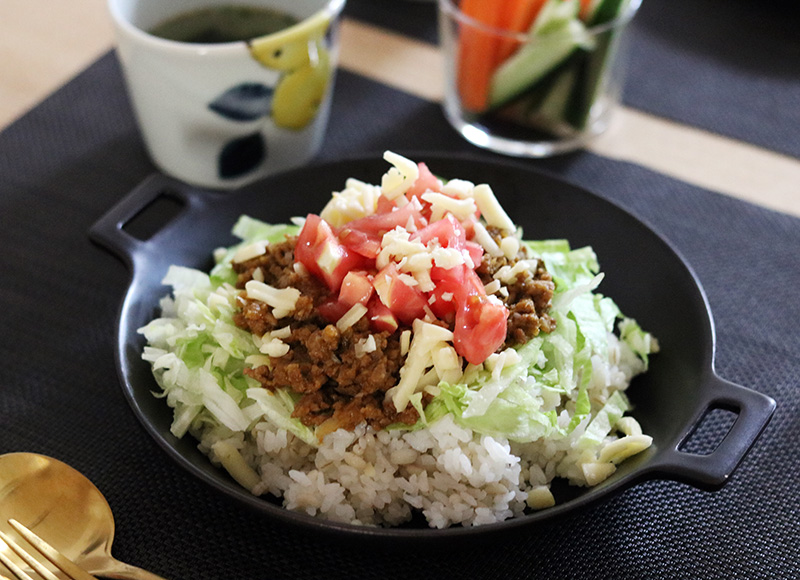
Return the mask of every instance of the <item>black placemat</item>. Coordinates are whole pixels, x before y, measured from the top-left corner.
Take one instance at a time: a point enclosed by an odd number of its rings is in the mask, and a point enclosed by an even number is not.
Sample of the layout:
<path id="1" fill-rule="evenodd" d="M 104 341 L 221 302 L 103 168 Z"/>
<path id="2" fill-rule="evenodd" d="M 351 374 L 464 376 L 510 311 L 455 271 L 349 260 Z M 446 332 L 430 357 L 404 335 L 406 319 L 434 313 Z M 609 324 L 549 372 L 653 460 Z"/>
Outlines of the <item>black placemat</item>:
<path id="1" fill-rule="evenodd" d="M 556 172 L 628 207 L 668 237 L 690 260 L 709 294 L 719 335 L 717 365 L 720 375 L 775 397 L 780 406 L 763 436 L 724 489 L 713 494 L 663 480 L 640 485 L 604 503 L 555 523 L 473 545 L 445 550 L 401 549 L 374 543 L 351 545 L 281 526 L 222 497 L 173 464 L 139 426 L 116 384 L 112 345 L 117 308 L 128 278 L 123 265 L 88 242 L 86 229 L 153 169 L 144 152 L 126 100 L 114 54 L 109 54 L 0 135 L 0 269 L 0 322 L 0 453 L 25 450 L 52 455 L 76 467 L 93 480 L 109 499 L 118 525 L 114 552 L 119 558 L 173 579 L 330 578 L 631 578 L 792 578 L 800 569 L 798 456 L 794 451 L 800 439 L 797 321 L 800 317 L 799 220 L 681 183 L 632 165 L 584 153 L 530 165 Z M 393 149 L 463 150 L 467 147 L 447 125 L 436 106 L 343 72 L 339 77 L 330 128 L 321 159 Z M 698 437 L 713 437 L 713 428 Z"/>
<path id="2" fill-rule="evenodd" d="M 788 0 L 644 0 L 630 28 L 630 60 L 623 101 L 633 108 L 796 157 L 800 157 L 800 66 L 800 10 Z M 403 0 L 349 0 L 346 11 L 349 16 L 431 43 L 437 43 L 436 3 Z"/>
<path id="3" fill-rule="evenodd" d="M 795 157 L 800 157 L 800 139 L 796 130 L 800 125 L 800 16 L 797 6 L 783 0 L 644 0 L 631 29 L 632 58 L 624 101 L 632 107 Z"/>

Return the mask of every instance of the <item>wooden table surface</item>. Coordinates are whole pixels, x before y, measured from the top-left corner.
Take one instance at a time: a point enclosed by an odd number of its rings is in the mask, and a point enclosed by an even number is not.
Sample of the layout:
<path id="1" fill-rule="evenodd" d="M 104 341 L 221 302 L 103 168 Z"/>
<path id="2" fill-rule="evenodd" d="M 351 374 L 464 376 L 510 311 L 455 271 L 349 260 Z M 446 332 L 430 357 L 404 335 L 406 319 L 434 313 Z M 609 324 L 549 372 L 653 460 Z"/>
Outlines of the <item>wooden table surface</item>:
<path id="1" fill-rule="evenodd" d="M 773 209 L 800 216 L 800 160 L 628 108 L 621 108 L 609 131 L 590 145 L 591 152 L 608 157 L 630 161 L 693 184 L 753 202 Z M 105 0 L 1 0 L 0 5 L 0 131 L 113 47 L 113 32 Z M 439 100 L 442 90 L 441 59 L 436 46 L 404 37 L 346 18 L 342 28 L 341 67 L 367 76 L 425 99 Z"/>

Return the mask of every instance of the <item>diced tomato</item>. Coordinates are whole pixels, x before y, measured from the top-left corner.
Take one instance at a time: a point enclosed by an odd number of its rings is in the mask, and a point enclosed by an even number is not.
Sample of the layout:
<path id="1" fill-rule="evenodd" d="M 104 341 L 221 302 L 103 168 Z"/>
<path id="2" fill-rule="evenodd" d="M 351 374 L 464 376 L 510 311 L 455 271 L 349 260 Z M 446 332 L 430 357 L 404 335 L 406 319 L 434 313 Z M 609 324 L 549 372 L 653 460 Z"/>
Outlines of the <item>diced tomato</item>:
<path id="1" fill-rule="evenodd" d="M 431 270 L 431 278 L 437 287 L 441 285 L 449 291 L 454 292 L 459 302 L 463 302 L 470 295 L 481 295 L 485 294 L 483 284 L 475 271 L 466 264 L 461 265 L 448 269 L 434 266 Z"/>
<path id="2" fill-rule="evenodd" d="M 456 312 L 454 332 L 454 345 L 457 353 L 473 364 L 481 364 L 505 342 L 507 327 L 508 310 L 504 305 L 491 301 L 484 295 L 469 295 L 465 303 Z"/>
<path id="3" fill-rule="evenodd" d="M 470 218 L 464 225 L 451 214 L 429 225 L 421 205 L 430 209 L 429 204 L 421 204 L 416 200 L 426 191 L 439 189 L 440 183 L 424 164 L 420 164 L 420 177 L 409 192 L 411 202 L 400 208 L 385 198 L 378 204 L 380 213 L 351 221 L 336 231 L 318 215 L 309 214 L 299 235 L 295 249 L 295 260 L 300 263 L 313 275 L 325 283 L 332 293 L 318 308 L 321 315 L 331 322 L 337 322 L 355 303 L 366 305 L 370 328 L 376 332 L 395 332 L 401 323 L 407 325 L 431 312 L 454 328 L 454 345 L 458 354 L 471 363 L 480 364 L 505 342 L 508 310 L 503 304 L 487 297 L 480 277 L 468 263 L 462 263 L 452 268 L 433 266 L 429 274 L 436 287 L 431 292 L 423 293 L 417 285 L 406 283 L 407 279 L 392 262 L 375 274 L 375 259 L 380 253 L 382 235 L 398 226 L 406 229 L 413 223 L 411 239 L 427 244 L 435 239 L 440 246 L 469 254 L 474 266 L 480 264 L 484 248 L 470 239 L 474 236 L 474 224 Z"/>
<path id="4" fill-rule="evenodd" d="M 370 236 L 376 236 L 380 237 L 387 232 L 394 229 L 399 226 L 405 229 L 411 220 L 416 230 L 427 226 L 427 220 L 423 217 L 417 204 L 409 203 L 401 208 L 397 208 L 387 213 L 379 213 L 371 215 L 348 222 L 345 226 L 348 229 L 362 232 Z"/>
<path id="5" fill-rule="evenodd" d="M 458 307 L 458 301 L 462 292 L 462 282 L 454 278 L 446 278 L 438 281 L 433 291 L 430 293 L 433 299 L 428 301 L 429 306 L 431 310 L 438 319 L 451 322 L 454 315 Z"/>
<path id="6" fill-rule="evenodd" d="M 374 288 L 371 281 L 366 272 L 359 272 L 351 271 L 346 274 L 342 282 L 339 292 L 339 301 L 350 307 L 357 303 L 366 305 L 372 296 Z"/>
<path id="7" fill-rule="evenodd" d="M 459 221 L 452 214 L 447 214 L 444 218 L 432 223 L 410 236 L 412 240 L 418 240 L 427 245 L 432 239 L 437 239 L 442 247 L 453 248 L 467 251 L 475 267 L 481 263 L 482 257 L 484 252 L 482 247 L 478 244 L 474 242 L 468 241 L 465 229 Z M 436 274 L 432 274 L 432 278 L 436 280 Z"/>
<path id="8" fill-rule="evenodd" d="M 329 224 L 315 214 L 309 214 L 299 235 L 295 249 L 295 260 L 303 265 L 313 275 L 324 282 L 330 290 L 336 292 L 345 276 L 350 270 L 361 270 L 369 267 L 369 262 L 366 258 L 342 245 L 334 234 Z"/>
<path id="9" fill-rule="evenodd" d="M 418 177 L 406 193 L 406 197 L 410 201 L 416 198 L 422 207 L 421 214 L 429 221 L 432 213 L 431 204 L 423 200 L 421 196 L 429 191 L 437 192 L 441 192 L 442 184 L 440 180 L 433 175 L 425 163 L 418 163 L 418 167 L 419 173 Z"/>
<path id="10" fill-rule="evenodd" d="M 441 192 L 441 182 L 430 170 L 425 163 L 420 162 L 418 165 L 419 175 L 415 181 L 406 193 L 406 197 L 410 200 L 414 197 L 420 198 L 422 194 L 430 190 L 436 192 Z"/>
<path id="11" fill-rule="evenodd" d="M 419 230 L 410 236 L 410 239 L 419 241 L 426 245 L 433 239 L 437 239 L 442 247 L 454 248 L 459 249 L 463 248 L 466 241 L 466 234 L 462 226 L 455 217 L 448 213 L 443 219 L 434 222 Z"/>
<path id="12" fill-rule="evenodd" d="M 367 258 L 375 259 L 378 255 L 381 249 L 381 241 L 379 236 L 375 235 L 370 235 L 362 231 L 351 229 L 347 224 L 339 230 L 338 237 L 342 244 L 353 251 Z"/>
<path id="13" fill-rule="evenodd" d="M 479 216 L 479 210 L 474 218 L 468 218 L 460 222 L 465 231 L 467 240 L 473 240 L 475 236 L 475 224 Z"/>
<path id="14" fill-rule="evenodd" d="M 391 211 L 398 206 L 397 205 L 396 202 L 387 198 L 383 195 L 380 195 L 377 201 L 376 209 L 376 213 L 380 214 L 383 213 L 387 213 Z"/>
<path id="15" fill-rule="evenodd" d="M 351 307 L 331 296 L 318 306 L 317 307 L 318 312 L 330 323 L 336 323 Z"/>
<path id="16" fill-rule="evenodd" d="M 427 301 L 424 295 L 417 287 L 406 284 L 401 277 L 394 263 L 390 264 L 377 273 L 373 280 L 373 285 L 382 303 L 388 307 L 391 312 L 397 319 L 406 324 L 411 324 L 415 318 L 424 318 Z"/>
<path id="17" fill-rule="evenodd" d="M 356 303 L 367 305 L 374 292 L 371 281 L 366 272 L 349 272 L 344 276 L 339 290 L 338 297 L 332 295 L 321 304 L 317 308 L 321 315 L 330 322 L 335 323 Z"/>
<path id="18" fill-rule="evenodd" d="M 430 274 L 432 280 L 437 287 L 442 286 L 445 292 L 454 292 L 459 296 L 464 296 L 464 279 L 466 272 L 469 268 L 465 264 L 461 264 L 455 267 L 447 269 L 440 267 L 434 265 L 431 269 Z"/>
<path id="19" fill-rule="evenodd" d="M 485 296 L 485 289 L 483 283 L 477 273 L 472 269 L 465 265 L 464 266 L 464 274 L 462 280 L 462 290 L 465 301 L 467 296 L 477 295 L 478 296 Z"/>
<path id="20" fill-rule="evenodd" d="M 432 293 L 436 299 L 428 305 L 437 318 L 450 322 L 455 317 L 454 332 L 454 345 L 458 354 L 473 364 L 480 364 L 505 341 L 508 310 L 504 305 L 490 300 L 486 295 L 483 284 L 476 272 L 464 263 L 458 267 L 450 269 L 434 268 L 430 274 L 436 285 Z"/>
<path id="21" fill-rule="evenodd" d="M 476 243 L 471 241 L 466 241 L 464 245 L 466 250 L 467 250 L 473 263 L 476 268 L 481 263 L 484 252 L 483 247 Z"/>
<path id="22" fill-rule="evenodd" d="M 368 310 L 366 315 L 369 321 L 371 330 L 375 332 L 387 332 L 392 333 L 396 331 L 399 325 L 397 320 L 388 307 L 382 303 L 379 297 L 376 295 L 370 299 L 367 306 Z"/>

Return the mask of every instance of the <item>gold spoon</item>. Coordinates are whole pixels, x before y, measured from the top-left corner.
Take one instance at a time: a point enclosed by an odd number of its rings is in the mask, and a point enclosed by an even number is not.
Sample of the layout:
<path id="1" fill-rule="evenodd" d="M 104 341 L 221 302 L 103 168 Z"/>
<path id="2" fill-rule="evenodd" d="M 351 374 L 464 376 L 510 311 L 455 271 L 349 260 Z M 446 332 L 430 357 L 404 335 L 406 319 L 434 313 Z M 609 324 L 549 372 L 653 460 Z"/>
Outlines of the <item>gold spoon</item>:
<path id="1" fill-rule="evenodd" d="M 113 514 L 104 496 L 86 477 L 68 465 L 46 456 L 30 453 L 11 453 L 0 456 L 0 530 L 10 534 L 15 533 L 7 519 L 14 518 L 30 529 L 79 566 L 94 575 L 122 580 L 164 580 L 163 578 L 139 568 L 120 562 L 111 556 L 111 549 L 115 528 Z"/>

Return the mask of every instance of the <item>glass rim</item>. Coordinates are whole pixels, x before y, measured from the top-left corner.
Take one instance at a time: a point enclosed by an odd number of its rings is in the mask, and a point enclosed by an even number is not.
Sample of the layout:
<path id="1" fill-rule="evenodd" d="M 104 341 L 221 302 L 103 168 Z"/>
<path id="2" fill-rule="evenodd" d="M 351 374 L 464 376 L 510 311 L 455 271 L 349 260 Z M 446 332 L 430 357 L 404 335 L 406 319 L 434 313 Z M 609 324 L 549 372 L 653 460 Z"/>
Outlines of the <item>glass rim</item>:
<path id="1" fill-rule="evenodd" d="M 514 32 L 486 24 L 462 12 L 454 0 L 438 0 L 440 14 L 444 14 L 485 33 L 523 42 L 527 42 L 530 38 L 526 32 Z M 642 0 L 631 0 L 624 12 L 612 20 L 601 24 L 586 28 L 587 35 L 597 35 L 626 24 L 634 17 L 640 6 Z"/>

